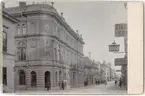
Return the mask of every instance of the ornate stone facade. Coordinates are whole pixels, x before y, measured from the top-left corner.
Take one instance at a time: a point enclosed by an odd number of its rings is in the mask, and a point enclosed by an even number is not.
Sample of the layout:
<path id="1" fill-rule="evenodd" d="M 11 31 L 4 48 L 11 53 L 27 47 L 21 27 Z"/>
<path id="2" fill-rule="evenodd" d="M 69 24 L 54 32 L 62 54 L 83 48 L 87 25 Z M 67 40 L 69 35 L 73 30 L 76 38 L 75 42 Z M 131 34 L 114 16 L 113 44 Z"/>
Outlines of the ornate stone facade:
<path id="1" fill-rule="evenodd" d="M 28 89 L 40 89 L 45 90 L 46 87 L 49 81 L 51 84 L 51 89 L 55 88 L 59 88 L 59 82 L 65 81 L 66 82 L 66 86 L 67 88 L 71 87 L 75 87 L 82 86 L 84 82 L 84 78 L 83 55 L 83 45 L 84 43 L 82 38 L 78 33 L 74 32 L 71 28 L 66 22 L 63 17 L 59 15 L 55 9 L 51 6 L 46 4 L 41 4 L 25 5 L 25 3 L 24 2 L 24 6 L 15 7 L 11 8 L 6 8 L 5 11 L 9 13 L 16 18 L 22 21 L 17 24 L 17 29 L 15 37 L 16 51 L 15 73 L 15 89 L 18 90 L 23 89 L 21 90 Z"/>

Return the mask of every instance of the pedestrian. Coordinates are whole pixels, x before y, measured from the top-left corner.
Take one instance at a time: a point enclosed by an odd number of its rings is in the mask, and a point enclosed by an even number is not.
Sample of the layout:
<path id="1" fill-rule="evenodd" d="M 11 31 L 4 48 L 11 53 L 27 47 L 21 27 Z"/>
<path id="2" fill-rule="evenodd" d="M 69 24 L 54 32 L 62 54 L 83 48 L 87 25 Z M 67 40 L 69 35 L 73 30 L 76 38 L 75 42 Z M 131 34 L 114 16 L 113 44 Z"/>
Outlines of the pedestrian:
<path id="1" fill-rule="evenodd" d="M 68 81 L 64 80 L 64 90 L 67 86 L 67 82 Z"/>
<path id="2" fill-rule="evenodd" d="M 99 84 L 98 80 L 96 81 L 97 85 Z"/>
<path id="3" fill-rule="evenodd" d="M 60 91 L 62 88 L 62 86 L 60 85 L 62 85 L 60 81 L 59 82 Z"/>
<path id="4" fill-rule="evenodd" d="M 62 80 L 62 88 L 64 91 L 64 82 Z"/>
<path id="5" fill-rule="evenodd" d="M 51 90 L 50 89 L 50 83 L 48 81 L 47 86 L 47 91 Z"/>
<path id="6" fill-rule="evenodd" d="M 120 78 L 119 86 L 122 87 L 122 80 Z"/>
<path id="7" fill-rule="evenodd" d="M 117 80 L 115 80 L 115 86 L 117 84 Z"/>
<path id="8" fill-rule="evenodd" d="M 96 86 L 98 82 L 97 81 L 96 79 Z"/>

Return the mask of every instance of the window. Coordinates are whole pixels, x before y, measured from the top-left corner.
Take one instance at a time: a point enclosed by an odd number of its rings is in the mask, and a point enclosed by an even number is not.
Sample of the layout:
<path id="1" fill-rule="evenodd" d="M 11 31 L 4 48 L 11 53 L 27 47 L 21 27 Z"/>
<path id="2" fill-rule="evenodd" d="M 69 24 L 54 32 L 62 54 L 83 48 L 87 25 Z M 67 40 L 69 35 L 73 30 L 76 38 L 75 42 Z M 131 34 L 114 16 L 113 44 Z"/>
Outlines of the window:
<path id="1" fill-rule="evenodd" d="M 67 57 L 68 59 L 67 54 L 67 48 L 65 51 L 65 59 L 67 64 L 67 59 L 68 61 Z"/>
<path id="2" fill-rule="evenodd" d="M 19 84 L 21 85 L 25 85 L 25 72 L 22 70 L 20 70 L 19 77 Z"/>
<path id="3" fill-rule="evenodd" d="M 57 49 L 55 47 L 55 60 L 57 60 Z"/>
<path id="4" fill-rule="evenodd" d="M 19 23 L 17 26 L 17 35 L 21 35 L 21 31 Z"/>
<path id="5" fill-rule="evenodd" d="M 60 47 L 61 46 L 57 45 L 57 50 L 58 54 L 57 52 L 58 57 L 58 61 L 60 61 Z"/>
<path id="6" fill-rule="evenodd" d="M 22 26 L 22 32 L 24 36 L 26 33 L 26 25 L 24 23 Z"/>
<path id="7" fill-rule="evenodd" d="M 59 82 L 61 82 L 61 71 L 59 71 Z"/>
<path id="8" fill-rule="evenodd" d="M 3 52 L 6 52 L 7 50 L 7 33 L 5 32 L 3 32 Z"/>
<path id="9" fill-rule="evenodd" d="M 17 50 L 18 60 L 26 60 L 26 44 L 24 42 L 20 42 L 18 45 Z"/>
<path id="10" fill-rule="evenodd" d="M 32 71 L 31 74 L 31 86 L 34 86 L 35 87 L 37 83 L 36 79 L 37 81 L 36 72 Z"/>
<path id="11" fill-rule="evenodd" d="M 3 67 L 3 84 L 6 85 L 7 85 L 7 68 L 5 67 Z"/>
<path id="12" fill-rule="evenodd" d="M 58 83 L 57 76 L 57 72 L 55 72 L 56 84 L 57 87 L 57 81 Z"/>
<path id="13" fill-rule="evenodd" d="M 60 59 L 60 46 L 58 44 L 57 47 L 55 49 L 55 57 L 58 62 Z"/>

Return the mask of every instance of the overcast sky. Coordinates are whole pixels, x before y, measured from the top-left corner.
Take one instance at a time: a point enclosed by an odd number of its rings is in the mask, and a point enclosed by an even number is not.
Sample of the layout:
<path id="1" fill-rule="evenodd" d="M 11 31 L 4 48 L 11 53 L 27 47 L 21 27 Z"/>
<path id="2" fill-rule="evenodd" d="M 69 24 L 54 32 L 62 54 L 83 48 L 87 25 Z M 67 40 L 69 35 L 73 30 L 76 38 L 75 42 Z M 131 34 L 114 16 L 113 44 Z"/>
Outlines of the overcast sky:
<path id="1" fill-rule="evenodd" d="M 127 23 L 127 11 L 124 6 L 124 2 L 55 2 L 54 7 L 57 9 L 58 13 L 64 12 L 64 17 L 68 24 L 75 30 L 79 30 L 79 33 L 82 34 L 83 38 L 85 42 L 84 48 L 84 52 L 83 50 L 85 56 L 89 56 L 87 52 L 91 52 L 91 57 L 93 60 L 102 62 L 104 60 L 107 62 L 111 62 L 113 66 L 114 64 L 114 58 L 118 57 L 122 57 L 125 55 L 123 54 L 117 54 L 111 53 L 107 50 L 109 50 L 108 45 L 112 43 L 115 40 L 118 45 L 119 43 L 121 48 L 120 51 L 124 51 L 124 41 L 123 37 L 118 38 L 114 36 L 115 30 L 114 32 L 114 27 L 116 23 Z M 9 6 L 14 4 L 10 3 L 9 3 L 9 5 L 7 4 Z M 7 1 L 9 0 L 4 0 Z"/>

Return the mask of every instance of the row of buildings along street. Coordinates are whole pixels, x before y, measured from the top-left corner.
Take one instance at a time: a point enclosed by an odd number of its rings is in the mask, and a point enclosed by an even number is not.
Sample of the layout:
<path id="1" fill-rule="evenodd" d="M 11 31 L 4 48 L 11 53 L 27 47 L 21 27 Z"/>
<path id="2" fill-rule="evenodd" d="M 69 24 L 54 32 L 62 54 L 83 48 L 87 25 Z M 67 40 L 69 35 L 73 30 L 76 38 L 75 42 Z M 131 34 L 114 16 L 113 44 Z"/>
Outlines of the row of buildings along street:
<path id="1" fill-rule="evenodd" d="M 60 90 L 60 83 L 65 81 L 67 89 L 72 88 L 76 88 L 81 87 L 87 85 L 92 85 L 96 84 L 96 81 L 100 82 L 104 82 L 105 80 L 110 81 L 121 78 L 116 74 L 115 69 L 110 65 L 112 64 L 105 61 L 101 62 L 101 61 L 92 60 L 90 57 L 84 56 L 83 50 L 83 46 L 85 43 L 83 40 L 83 36 L 79 34 L 77 30 L 75 31 L 71 28 L 65 20 L 62 13 L 59 14 L 53 6 L 53 1 L 50 5 L 46 4 L 33 4 L 27 5 L 26 2 L 19 2 L 19 6 L 15 7 L 5 7 L 5 3 L 3 3 L 3 9 L 2 13 L 3 19 L 3 61 L 4 61 L 3 68 L 3 88 L 4 92 L 15 92 L 19 90 L 46 90 L 49 83 L 51 86 L 51 90 L 56 89 Z"/>

